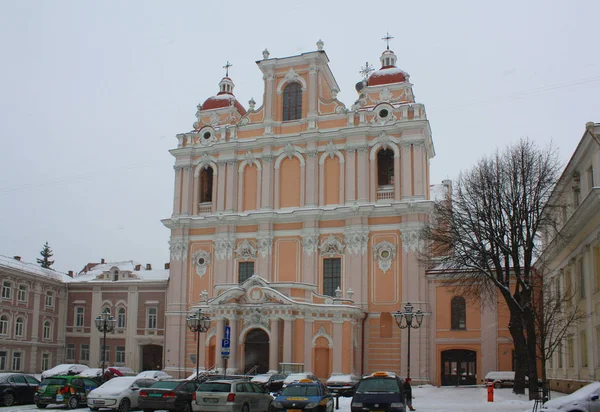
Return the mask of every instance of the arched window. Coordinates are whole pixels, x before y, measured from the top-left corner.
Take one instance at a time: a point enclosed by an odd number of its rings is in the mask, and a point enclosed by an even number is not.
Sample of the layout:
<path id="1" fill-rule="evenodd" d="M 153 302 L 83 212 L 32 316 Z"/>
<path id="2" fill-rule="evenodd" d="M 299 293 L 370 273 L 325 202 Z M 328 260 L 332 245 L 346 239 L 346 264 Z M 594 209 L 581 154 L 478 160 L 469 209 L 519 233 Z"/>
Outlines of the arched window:
<path id="1" fill-rule="evenodd" d="M 118 270 L 114 270 L 113 275 L 113 281 L 118 281 L 118 278 L 119 274 Z"/>
<path id="2" fill-rule="evenodd" d="M 43 327 L 43 339 L 51 339 L 51 322 L 48 320 L 44 322 Z"/>
<path id="3" fill-rule="evenodd" d="M 390 149 L 382 149 L 377 154 L 377 172 L 378 186 L 394 185 L 394 152 Z"/>
<path id="4" fill-rule="evenodd" d="M 124 308 L 119 308 L 117 311 L 117 328 L 125 328 L 126 326 L 126 312 Z"/>
<path id="5" fill-rule="evenodd" d="M 0 335 L 7 335 L 8 333 L 8 326 L 9 320 L 8 316 L 4 315 L 3 314 L 0 318 Z"/>
<path id="6" fill-rule="evenodd" d="M 21 337 L 23 336 L 24 326 L 24 320 L 22 317 L 18 317 L 15 322 L 15 336 L 17 337 Z"/>
<path id="7" fill-rule="evenodd" d="M 213 182 L 213 170 L 211 167 L 207 167 L 202 170 L 200 174 L 199 185 L 200 199 L 200 203 L 212 202 Z"/>
<path id="8" fill-rule="evenodd" d="M 287 85 L 284 90 L 283 95 L 283 121 L 296 120 L 302 118 L 302 93 L 301 84 L 294 82 Z"/>
<path id="9" fill-rule="evenodd" d="M 454 297 L 451 302 L 451 329 L 456 330 L 466 329 L 466 308 L 465 299 L 462 297 Z"/>

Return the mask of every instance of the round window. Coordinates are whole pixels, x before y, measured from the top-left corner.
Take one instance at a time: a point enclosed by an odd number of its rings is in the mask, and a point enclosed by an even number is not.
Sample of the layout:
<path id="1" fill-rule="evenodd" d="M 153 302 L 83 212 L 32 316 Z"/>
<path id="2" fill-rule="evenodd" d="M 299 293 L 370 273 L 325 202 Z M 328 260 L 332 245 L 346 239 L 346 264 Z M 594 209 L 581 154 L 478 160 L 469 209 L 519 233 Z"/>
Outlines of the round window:
<path id="1" fill-rule="evenodd" d="M 201 266 L 205 264 L 206 262 L 205 258 L 202 257 L 198 259 L 198 265 L 202 265 Z"/>
<path id="2" fill-rule="evenodd" d="M 383 109 L 379 111 L 379 117 L 382 118 L 386 118 L 389 114 L 389 113 L 387 109 Z"/>
<path id="3" fill-rule="evenodd" d="M 387 250 L 383 250 L 380 252 L 380 256 L 383 258 L 388 258 L 390 256 L 390 252 Z"/>
<path id="4" fill-rule="evenodd" d="M 203 138 L 206 140 L 207 140 L 211 137 L 211 133 L 210 132 L 206 132 L 203 134 Z"/>

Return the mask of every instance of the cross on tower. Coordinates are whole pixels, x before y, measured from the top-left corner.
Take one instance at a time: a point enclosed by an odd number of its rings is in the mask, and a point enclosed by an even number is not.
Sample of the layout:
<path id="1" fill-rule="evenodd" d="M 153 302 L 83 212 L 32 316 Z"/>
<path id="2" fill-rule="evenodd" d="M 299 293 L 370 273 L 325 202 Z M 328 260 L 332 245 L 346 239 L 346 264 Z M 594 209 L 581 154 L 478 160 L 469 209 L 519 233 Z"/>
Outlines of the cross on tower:
<path id="1" fill-rule="evenodd" d="M 361 69 L 358 73 L 362 74 L 365 79 L 368 78 L 369 74 L 374 71 L 374 67 L 367 62 L 366 61 L 365 66 L 361 67 Z"/>
<path id="2" fill-rule="evenodd" d="M 387 49 L 389 50 L 389 41 L 395 37 L 390 36 L 390 35 L 387 31 L 386 33 L 386 37 L 382 38 L 382 40 L 385 40 L 387 45 Z"/>
<path id="3" fill-rule="evenodd" d="M 226 68 L 226 77 L 228 77 L 228 71 L 229 67 L 232 67 L 233 66 L 228 60 L 225 66 L 222 67 L 225 68 Z"/>

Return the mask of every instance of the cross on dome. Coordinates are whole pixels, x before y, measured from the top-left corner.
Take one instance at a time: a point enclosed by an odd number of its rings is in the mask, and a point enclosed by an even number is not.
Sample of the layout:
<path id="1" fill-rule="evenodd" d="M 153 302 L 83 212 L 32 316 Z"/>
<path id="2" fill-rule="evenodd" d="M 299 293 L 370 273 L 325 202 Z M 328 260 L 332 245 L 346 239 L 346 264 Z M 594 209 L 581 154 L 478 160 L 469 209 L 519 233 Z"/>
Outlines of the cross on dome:
<path id="1" fill-rule="evenodd" d="M 382 38 L 382 40 L 385 40 L 387 45 L 387 50 L 389 50 L 389 41 L 395 37 L 391 36 L 390 36 L 389 32 L 386 32 L 386 37 Z"/>
<path id="2" fill-rule="evenodd" d="M 363 78 L 367 79 L 369 77 L 370 73 L 374 71 L 374 67 L 367 62 L 366 62 L 359 72 L 361 75 L 362 73 Z"/>
<path id="3" fill-rule="evenodd" d="M 229 77 L 228 72 L 229 67 L 232 67 L 233 66 L 228 60 L 225 66 L 222 67 L 225 68 L 226 68 L 226 77 Z"/>

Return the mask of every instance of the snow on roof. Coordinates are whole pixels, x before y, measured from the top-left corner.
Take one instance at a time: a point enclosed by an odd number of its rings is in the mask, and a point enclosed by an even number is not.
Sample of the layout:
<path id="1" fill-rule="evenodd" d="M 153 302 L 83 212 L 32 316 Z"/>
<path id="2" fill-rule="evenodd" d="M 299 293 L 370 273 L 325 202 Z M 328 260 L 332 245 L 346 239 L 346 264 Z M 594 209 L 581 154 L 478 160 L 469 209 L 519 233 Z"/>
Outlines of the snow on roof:
<path id="1" fill-rule="evenodd" d="M 29 273 L 30 274 L 46 278 L 63 282 L 69 282 L 73 280 L 72 278 L 67 275 L 67 274 L 50 269 L 46 269 L 41 267 L 36 264 L 29 263 L 18 260 L 12 257 L 8 257 L 0 254 L 0 267 L 2 267 L 14 269 Z"/>
<path id="2" fill-rule="evenodd" d="M 86 272 L 81 272 L 74 277 L 71 281 L 76 282 L 103 281 L 113 281 L 111 276 L 109 279 L 98 279 L 99 276 L 116 268 L 121 272 L 131 272 L 135 277 L 128 279 L 123 279 L 127 281 L 140 281 L 165 280 L 169 278 L 169 269 L 146 269 L 146 266 L 135 261 L 129 260 L 130 261 L 114 262 L 109 262 L 97 265 Z M 139 270 L 135 269 L 139 266 Z"/>
<path id="3" fill-rule="evenodd" d="M 439 201 L 444 200 L 448 192 L 448 189 L 446 185 L 442 184 L 435 184 L 430 186 L 430 194 L 431 200 L 435 201 Z"/>

